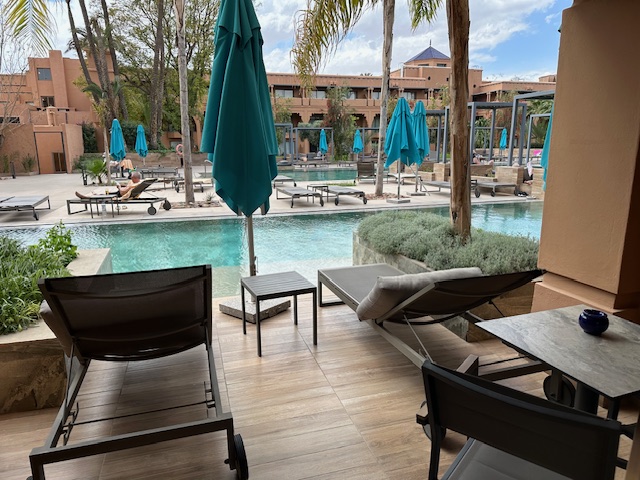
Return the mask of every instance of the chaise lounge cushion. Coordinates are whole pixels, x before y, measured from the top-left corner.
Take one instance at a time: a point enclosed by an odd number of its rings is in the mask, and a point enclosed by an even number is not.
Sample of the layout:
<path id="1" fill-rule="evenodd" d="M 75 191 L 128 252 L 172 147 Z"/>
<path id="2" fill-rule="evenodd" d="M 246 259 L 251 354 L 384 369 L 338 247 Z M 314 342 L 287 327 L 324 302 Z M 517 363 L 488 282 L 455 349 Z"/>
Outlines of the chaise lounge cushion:
<path id="1" fill-rule="evenodd" d="M 356 314 L 360 320 L 376 319 L 381 317 L 402 302 L 429 285 L 434 283 L 457 279 L 477 277 L 482 276 L 482 271 L 476 267 L 458 268 L 414 274 L 408 274 L 396 276 L 380 276 L 372 289 L 357 307 Z"/>

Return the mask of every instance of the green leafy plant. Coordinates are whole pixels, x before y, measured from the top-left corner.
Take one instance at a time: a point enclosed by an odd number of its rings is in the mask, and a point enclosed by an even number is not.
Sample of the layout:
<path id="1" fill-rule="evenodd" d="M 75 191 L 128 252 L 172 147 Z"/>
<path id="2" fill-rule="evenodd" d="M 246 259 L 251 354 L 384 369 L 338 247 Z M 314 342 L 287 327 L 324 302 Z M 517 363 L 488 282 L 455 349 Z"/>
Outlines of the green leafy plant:
<path id="1" fill-rule="evenodd" d="M 22 160 L 21 163 L 23 167 L 25 172 L 27 172 L 27 173 L 32 171 L 35 164 L 35 159 L 31 154 L 27 154 Z"/>
<path id="2" fill-rule="evenodd" d="M 86 162 L 86 169 L 89 176 L 95 183 L 96 180 L 99 184 L 103 184 L 103 176 L 105 176 L 107 172 L 105 162 L 100 158 Z"/>
<path id="3" fill-rule="evenodd" d="M 471 241 L 465 244 L 455 234 L 448 219 L 432 213 L 407 211 L 405 212 L 385 212 L 365 218 L 360 224 L 358 230 L 359 237 L 375 250 L 384 254 L 399 254 L 425 263 L 430 269 L 439 270 L 461 267 L 477 266 L 487 275 L 507 273 L 536 269 L 538 253 L 538 241 L 529 237 L 513 236 L 472 228 Z"/>
<path id="4" fill-rule="evenodd" d="M 0 159 L 2 167 L 2 172 L 9 172 L 9 168 L 10 162 L 9 156 L 5 154 L 4 154 L 0 156 Z"/>
<path id="5" fill-rule="evenodd" d="M 62 261 L 65 266 L 77 257 L 77 247 L 72 242 L 71 231 L 65 227 L 61 220 L 60 223 L 54 226 L 48 230 L 45 237 L 39 240 L 38 245 L 43 250 L 52 252 L 60 256 Z"/>
<path id="6" fill-rule="evenodd" d="M 77 248 L 70 243 L 70 233 L 61 223 L 48 231 L 47 236 L 35 245 L 24 247 L 16 240 L 0 236 L 0 334 L 7 334 L 21 331 L 37 321 L 39 308 L 42 301 L 42 295 L 38 287 L 38 279 L 45 277 L 60 277 L 69 276 L 69 271 L 65 268 L 69 261 L 77 255 Z"/>
<path id="7" fill-rule="evenodd" d="M 89 123 L 83 122 L 82 125 L 82 130 L 84 151 L 87 153 L 94 153 L 98 152 L 97 138 L 96 133 L 96 129 L 94 125 Z"/>

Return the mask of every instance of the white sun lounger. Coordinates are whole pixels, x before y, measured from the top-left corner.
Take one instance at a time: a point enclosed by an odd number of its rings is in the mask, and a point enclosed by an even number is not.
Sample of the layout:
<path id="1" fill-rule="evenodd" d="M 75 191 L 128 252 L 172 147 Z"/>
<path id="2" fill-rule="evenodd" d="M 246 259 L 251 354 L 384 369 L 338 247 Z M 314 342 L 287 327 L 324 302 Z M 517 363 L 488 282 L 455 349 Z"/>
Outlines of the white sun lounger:
<path id="1" fill-rule="evenodd" d="M 31 210 L 35 219 L 39 219 L 36 209 L 37 206 L 45 202 L 48 202 L 48 207 L 44 207 L 47 209 L 51 209 L 49 196 L 16 196 L 12 197 L 4 197 L 4 200 L 0 201 L 0 212 L 19 211 Z"/>
<path id="2" fill-rule="evenodd" d="M 315 198 L 319 198 L 321 207 L 324 203 L 321 192 L 310 190 L 300 187 L 276 187 L 276 199 L 284 199 L 284 197 L 277 196 L 279 192 L 291 198 L 291 207 L 293 207 L 295 199 L 300 198 L 307 197 L 307 202 L 310 196 L 314 202 Z"/>

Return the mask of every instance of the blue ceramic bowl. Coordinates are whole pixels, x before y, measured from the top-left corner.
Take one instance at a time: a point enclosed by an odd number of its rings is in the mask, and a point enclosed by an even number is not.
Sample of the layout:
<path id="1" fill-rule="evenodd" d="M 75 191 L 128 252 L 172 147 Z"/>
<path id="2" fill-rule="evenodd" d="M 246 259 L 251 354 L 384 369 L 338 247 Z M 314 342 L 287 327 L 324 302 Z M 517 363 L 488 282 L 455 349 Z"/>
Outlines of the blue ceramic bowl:
<path id="1" fill-rule="evenodd" d="M 579 315 L 579 324 L 586 333 L 593 335 L 599 335 L 606 331 L 609 325 L 609 322 L 607 314 L 601 311 L 593 309 L 586 309 Z"/>

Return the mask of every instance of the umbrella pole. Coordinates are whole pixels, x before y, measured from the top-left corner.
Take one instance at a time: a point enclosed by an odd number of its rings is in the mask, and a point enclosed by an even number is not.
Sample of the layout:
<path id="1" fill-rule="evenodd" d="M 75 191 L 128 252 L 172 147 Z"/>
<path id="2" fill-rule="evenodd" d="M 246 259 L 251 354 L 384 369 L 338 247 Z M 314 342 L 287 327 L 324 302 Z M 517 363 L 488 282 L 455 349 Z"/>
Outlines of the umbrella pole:
<path id="1" fill-rule="evenodd" d="M 250 271 L 250 276 L 255 276 L 257 272 L 256 265 L 256 261 L 254 249 L 253 221 L 252 215 L 248 215 L 246 218 L 247 240 L 248 244 L 249 263 Z"/>

